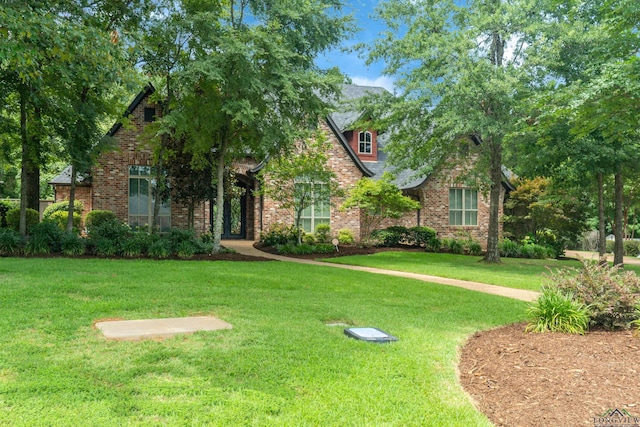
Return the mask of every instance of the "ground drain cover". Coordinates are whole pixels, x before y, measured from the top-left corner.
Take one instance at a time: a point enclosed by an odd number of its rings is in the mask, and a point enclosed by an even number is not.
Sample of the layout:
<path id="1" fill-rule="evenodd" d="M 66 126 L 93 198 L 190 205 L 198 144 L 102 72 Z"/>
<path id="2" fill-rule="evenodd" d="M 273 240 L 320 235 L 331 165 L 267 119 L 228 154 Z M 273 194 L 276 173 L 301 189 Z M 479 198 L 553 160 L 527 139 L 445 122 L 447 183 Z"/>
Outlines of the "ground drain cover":
<path id="1" fill-rule="evenodd" d="M 369 342 L 382 343 L 393 342 L 398 340 L 397 338 L 377 328 L 369 327 L 360 327 L 356 328 L 345 328 L 344 331 L 345 335 L 360 340 Z"/>

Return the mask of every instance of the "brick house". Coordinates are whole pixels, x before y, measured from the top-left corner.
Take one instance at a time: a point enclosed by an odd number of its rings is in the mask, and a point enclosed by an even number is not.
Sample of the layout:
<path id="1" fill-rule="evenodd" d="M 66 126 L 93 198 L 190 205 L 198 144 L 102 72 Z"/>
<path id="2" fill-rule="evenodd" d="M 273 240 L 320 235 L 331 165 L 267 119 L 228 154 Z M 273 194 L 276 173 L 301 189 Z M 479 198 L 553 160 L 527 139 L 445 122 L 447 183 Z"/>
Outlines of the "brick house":
<path id="1" fill-rule="evenodd" d="M 130 120 L 130 125 L 115 124 L 107 134 L 116 138 L 118 149 L 101 155 L 91 172 L 77 183 L 76 198 L 84 203 L 85 213 L 93 209 L 111 210 L 121 219 L 129 224 L 142 226 L 149 223 L 153 214 L 153 200 L 151 188 L 153 184 L 152 151 L 141 138 L 144 127 L 154 120 L 159 108 L 149 100 L 154 88 L 149 84 L 132 102 L 125 113 Z M 455 179 L 464 171 L 464 162 L 451 170 L 415 179 L 410 171 L 399 173 L 396 183 L 403 192 L 420 202 L 421 208 L 401 219 L 390 221 L 385 225 L 428 226 L 437 230 L 440 237 L 453 237 L 457 231 L 468 232 L 482 244 L 486 244 L 489 214 L 489 200 L 475 189 L 466 187 Z M 357 118 L 357 114 L 349 111 L 336 111 L 320 122 L 320 128 L 330 140 L 329 166 L 336 173 L 341 189 L 349 190 L 362 177 L 379 178 L 388 167 L 384 150 L 388 136 L 373 129 L 353 129 L 351 125 Z M 257 173 L 261 168 L 257 159 L 246 158 L 234 165 L 238 197 L 225 203 L 223 238 L 258 239 L 262 231 L 267 230 L 276 223 L 294 224 L 291 212 L 281 209 L 276 201 L 252 194 L 258 187 Z M 360 215 L 357 209 L 339 210 L 342 200 L 334 198 L 331 204 L 307 208 L 302 216 L 302 224 L 307 231 L 313 231 L 318 223 L 329 223 L 333 234 L 342 229 L 350 229 L 357 238 L 361 234 Z M 160 210 L 160 224 L 162 229 L 188 227 L 188 207 L 171 200 L 164 200 Z M 209 203 L 202 203 L 194 210 L 194 227 L 197 234 L 211 230 L 212 217 Z M 52 180 L 56 201 L 68 200 L 70 177 L 69 169 Z M 369 92 L 378 93 L 385 89 L 352 85 L 342 85 L 343 100 L 353 100 Z M 511 189 L 505 180 L 502 194 Z"/>

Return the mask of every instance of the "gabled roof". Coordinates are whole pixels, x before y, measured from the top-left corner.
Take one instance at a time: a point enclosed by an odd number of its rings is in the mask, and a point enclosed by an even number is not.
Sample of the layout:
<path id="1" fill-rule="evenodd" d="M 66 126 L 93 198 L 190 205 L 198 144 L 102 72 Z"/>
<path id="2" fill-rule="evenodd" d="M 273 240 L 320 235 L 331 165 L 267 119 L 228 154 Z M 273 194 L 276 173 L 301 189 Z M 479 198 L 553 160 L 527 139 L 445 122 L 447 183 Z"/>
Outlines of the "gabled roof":
<path id="1" fill-rule="evenodd" d="M 71 185 L 71 177 L 72 167 L 68 165 L 61 173 L 52 179 L 49 183 L 51 185 Z M 77 173 L 76 180 L 76 185 L 89 185 L 91 182 L 91 178 L 89 174 L 85 173 Z"/>
<path id="2" fill-rule="evenodd" d="M 155 92 L 154 86 L 149 82 L 145 87 L 134 99 L 125 111 L 122 117 L 126 117 L 133 113 L 134 109 L 135 110 L 145 97 Z M 123 124 L 118 120 L 111 128 L 107 133 L 107 136 L 113 137 Z"/>

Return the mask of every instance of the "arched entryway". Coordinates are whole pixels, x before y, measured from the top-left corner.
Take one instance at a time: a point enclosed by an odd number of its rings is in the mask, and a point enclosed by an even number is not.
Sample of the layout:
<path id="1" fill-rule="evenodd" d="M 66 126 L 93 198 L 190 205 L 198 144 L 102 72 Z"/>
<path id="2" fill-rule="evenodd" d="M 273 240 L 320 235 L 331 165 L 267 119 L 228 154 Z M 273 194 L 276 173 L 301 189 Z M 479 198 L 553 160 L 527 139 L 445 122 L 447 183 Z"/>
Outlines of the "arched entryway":
<path id="1" fill-rule="evenodd" d="M 252 209 L 253 204 L 251 198 L 251 181 L 246 176 L 240 175 L 236 175 L 236 179 L 234 185 L 230 191 L 228 190 L 225 196 L 221 239 L 242 239 L 253 238 L 253 229 L 251 221 L 253 220 Z M 215 208 L 211 210 L 211 218 L 210 220 L 211 228 L 212 233 L 215 215 Z"/>

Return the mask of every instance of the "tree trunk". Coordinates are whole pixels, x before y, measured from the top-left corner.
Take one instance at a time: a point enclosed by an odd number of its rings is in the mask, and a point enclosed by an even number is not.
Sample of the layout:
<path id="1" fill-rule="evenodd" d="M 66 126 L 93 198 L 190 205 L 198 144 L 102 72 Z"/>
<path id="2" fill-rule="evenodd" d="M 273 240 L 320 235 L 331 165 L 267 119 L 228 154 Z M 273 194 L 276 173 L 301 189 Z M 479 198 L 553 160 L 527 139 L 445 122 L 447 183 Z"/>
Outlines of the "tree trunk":
<path id="1" fill-rule="evenodd" d="M 599 171 L 598 176 L 598 217 L 599 221 L 598 230 L 598 244 L 599 258 L 605 257 L 606 253 L 606 240 L 605 219 L 604 196 L 604 192 L 603 173 Z"/>
<path id="2" fill-rule="evenodd" d="M 491 166 L 490 175 L 492 181 L 490 190 L 489 209 L 489 223 L 487 241 L 487 250 L 483 260 L 488 263 L 501 263 L 498 243 L 499 237 L 499 212 L 502 181 L 502 147 L 500 142 L 496 142 L 493 138 L 488 138 L 487 142 L 489 144 Z"/>
<path id="3" fill-rule="evenodd" d="M 28 186 L 25 184 L 27 181 L 27 168 L 29 151 L 27 129 L 27 122 L 26 105 L 27 101 L 25 92 L 27 88 L 23 88 L 20 92 L 20 123 L 21 145 L 21 187 L 20 208 L 19 231 L 22 236 L 26 236 L 26 211 L 28 206 L 27 197 L 27 190 Z"/>
<path id="4" fill-rule="evenodd" d="M 74 208 L 75 202 L 75 196 L 77 173 L 77 168 L 72 163 L 71 168 L 71 178 L 69 200 L 68 213 L 67 220 L 66 229 L 69 233 L 73 231 Z"/>
<path id="5" fill-rule="evenodd" d="M 27 154 L 26 163 L 23 163 L 23 167 L 26 167 L 26 180 L 21 183 L 21 185 L 26 185 L 26 190 L 27 208 L 33 209 L 39 212 L 40 188 L 40 144 L 39 135 L 41 119 L 41 110 L 37 106 L 34 110 L 34 125 L 36 125 L 36 131 L 31 135 L 27 135 Z M 26 134 L 26 126 L 25 133 Z"/>
<path id="6" fill-rule="evenodd" d="M 622 168 L 620 165 L 615 175 L 615 215 L 614 234 L 615 238 L 614 253 L 614 265 L 623 265 L 624 246 L 623 245 L 623 181 Z"/>
<path id="7" fill-rule="evenodd" d="M 216 194 L 216 214 L 213 233 L 213 243 L 212 254 L 219 253 L 221 249 L 221 243 L 222 225 L 224 210 L 224 174 L 226 143 L 226 134 L 223 138 L 223 141 L 217 155 L 217 171 Z"/>

